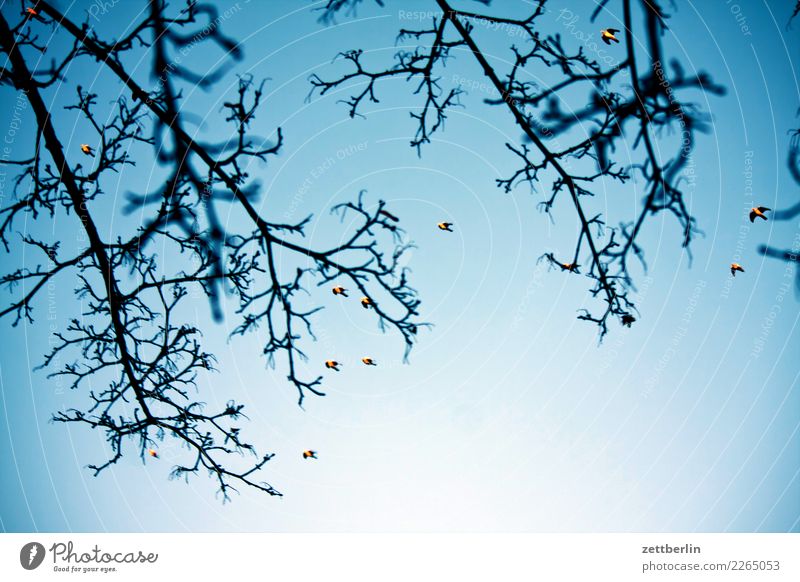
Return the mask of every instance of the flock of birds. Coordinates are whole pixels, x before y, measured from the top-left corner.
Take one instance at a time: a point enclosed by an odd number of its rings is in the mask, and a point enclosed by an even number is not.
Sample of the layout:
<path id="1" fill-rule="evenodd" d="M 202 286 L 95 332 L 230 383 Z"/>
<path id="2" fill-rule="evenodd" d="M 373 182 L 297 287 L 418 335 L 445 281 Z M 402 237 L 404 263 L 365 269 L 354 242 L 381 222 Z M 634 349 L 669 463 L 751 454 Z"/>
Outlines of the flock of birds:
<path id="1" fill-rule="evenodd" d="M 347 289 L 338 285 L 330 289 L 335 296 L 349 297 Z M 374 307 L 374 302 L 369 296 L 363 296 L 360 301 L 363 308 L 368 309 Z M 335 371 L 340 371 L 339 368 L 342 364 L 334 360 L 325 360 L 325 367 Z M 441 222 L 437 224 L 437 228 L 442 231 L 453 232 L 452 228 L 455 223 L 447 222 Z M 362 363 L 368 366 L 375 366 L 377 365 L 374 359 L 370 357 L 361 358 Z M 381 209 L 380 213 L 395 221 L 399 220 L 387 211 Z"/>
<path id="2" fill-rule="evenodd" d="M 335 360 L 327 360 L 323 363 L 327 369 L 335 371 L 340 371 L 341 363 Z M 334 296 L 349 297 L 347 289 L 339 285 L 331 289 Z M 370 297 L 365 296 L 359 301 L 364 309 L 369 309 L 374 307 L 374 302 Z M 453 232 L 452 228 L 455 224 L 451 222 L 441 222 L 437 224 L 437 228 L 442 231 Z M 302 459 L 318 459 L 316 451 L 310 449 L 302 452 Z M 366 356 L 361 358 L 361 362 L 367 366 L 377 366 L 376 362 L 372 357 Z M 92 156 L 95 154 L 87 144 L 81 144 L 81 150 L 84 154 Z M 152 458 L 159 458 L 157 451 L 151 448 L 146 451 Z M 397 222 L 398 218 L 381 209 L 381 213 L 386 215 Z"/>
<path id="3" fill-rule="evenodd" d="M 772 210 L 764 206 L 752 207 L 748 216 L 752 224 L 757 218 L 769 220 L 765 213 Z M 619 29 L 608 28 L 601 31 L 601 39 L 607 44 L 620 42 L 616 35 L 620 32 Z M 331 359 L 324 362 L 324 368 L 339 372 L 342 364 L 335 360 Z M 332 293 L 336 296 L 349 297 L 347 288 L 337 285 L 332 288 Z M 454 223 L 442 221 L 436 225 L 439 230 L 447 232 L 453 232 Z M 95 151 L 89 144 L 81 144 L 80 149 L 82 153 L 90 157 L 95 157 Z M 562 270 L 578 273 L 579 265 L 572 263 L 561 263 Z M 735 262 L 730 265 L 731 275 L 735 277 L 737 272 L 745 273 L 745 271 L 741 264 Z M 365 296 L 359 301 L 364 309 L 374 308 L 374 303 L 370 297 Z M 311 449 L 302 452 L 303 459 L 317 459 L 317 452 Z M 624 315 L 621 323 L 629 328 L 636 319 L 631 315 Z M 367 366 L 377 366 L 376 362 L 372 357 L 366 356 L 361 358 L 362 363 Z M 394 221 L 398 221 L 397 217 L 382 209 L 381 214 Z M 26 11 L 29 17 L 38 18 L 38 13 L 29 7 Z M 157 451 L 151 448 L 146 451 L 152 458 L 159 458 Z"/>
<path id="4" fill-rule="evenodd" d="M 767 221 L 766 213 L 772 209 L 762 206 L 750 208 L 749 218 L 752 224 L 757 217 Z M 619 42 L 615 35 L 619 31 L 615 29 L 606 29 L 601 32 L 601 36 L 606 43 Z M 340 371 L 341 363 L 333 359 L 324 361 L 325 368 L 334 371 Z M 331 290 L 334 296 L 349 297 L 347 289 L 337 284 Z M 439 230 L 447 232 L 453 232 L 454 222 L 441 222 L 436 225 Z M 578 273 L 579 265 L 575 263 L 561 263 L 562 270 Z M 363 308 L 368 309 L 374 307 L 374 302 L 369 296 L 363 296 L 360 301 Z M 80 144 L 80 149 L 86 156 L 95 157 L 95 151 L 87 144 Z M 730 265 L 731 274 L 735 277 L 737 272 L 746 272 L 741 264 L 735 262 Z M 316 451 L 308 449 L 302 452 L 302 459 L 318 459 Z M 631 315 L 627 314 L 622 316 L 622 324 L 628 327 L 637 320 Z M 366 356 L 361 358 L 361 362 L 367 366 L 377 366 L 376 362 L 372 357 Z M 398 221 L 397 217 L 384 210 L 380 210 L 382 214 L 394 221 Z M 157 451 L 151 448 L 147 452 L 152 458 L 159 458 Z"/>
<path id="5" fill-rule="evenodd" d="M 331 289 L 334 296 L 349 297 L 347 288 L 337 285 Z M 335 360 L 327 360 L 323 363 L 327 369 L 333 370 L 339 372 L 342 364 Z M 449 232 L 454 232 L 452 228 L 455 224 L 451 222 L 441 222 L 436 225 L 439 230 Z M 363 296 L 360 301 L 361 304 L 364 309 L 369 309 L 374 307 L 374 302 L 369 296 Z M 318 459 L 316 450 L 304 450 L 302 454 L 303 459 Z M 376 361 L 371 357 L 366 356 L 361 358 L 361 362 L 367 366 L 377 366 Z M 393 221 L 398 221 L 397 217 L 382 209 L 380 213 L 386 216 Z"/>

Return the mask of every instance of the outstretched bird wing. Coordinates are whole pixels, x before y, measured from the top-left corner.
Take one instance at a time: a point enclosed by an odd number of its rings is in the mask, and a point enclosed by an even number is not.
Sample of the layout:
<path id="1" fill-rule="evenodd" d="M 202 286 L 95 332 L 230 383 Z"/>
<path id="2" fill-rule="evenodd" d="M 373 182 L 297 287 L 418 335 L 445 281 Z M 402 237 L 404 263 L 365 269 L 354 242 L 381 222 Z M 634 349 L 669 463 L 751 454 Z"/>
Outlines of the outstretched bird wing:
<path id="1" fill-rule="evenodd" d="M 771 210 L 770 208 L 759 206 L 754 209 L 749 213 L 749 217 L 751 222 L 754 222 L 755 218 L 760 215 L 763 215 L 763 213 Z M 757 214 L 760 213 L 762 214 Z"/>

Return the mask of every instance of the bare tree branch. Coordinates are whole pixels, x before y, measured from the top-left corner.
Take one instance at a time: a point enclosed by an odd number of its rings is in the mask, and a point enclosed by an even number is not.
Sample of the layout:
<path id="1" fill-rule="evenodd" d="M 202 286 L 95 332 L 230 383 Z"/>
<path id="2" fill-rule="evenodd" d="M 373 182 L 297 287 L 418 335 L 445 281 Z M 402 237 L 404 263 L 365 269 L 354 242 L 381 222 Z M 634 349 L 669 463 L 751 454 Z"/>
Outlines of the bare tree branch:
<path id="1" fill-rule="evenodd" d="M 208 298 L 213 319 L 222 319 L 224 297 L 232 296 L 239 319 L 234 336 L 265 325 L 268 332 L 263 350 L 269 365 L 286 367 L 288 380 L 297 390 L 300 405 L 308 393 L 322 395 L 322 376 L 305 377 L 297 362 L 305 357 L 303 344 L 314 339 L 313 320 L 320 307 L 304 307 L 297 294 L 334 281 L 347 281 L 371 298 L 380 329 L 396 329 L 406 341 L 405 357 L 417 338 L 419 301 L 400 259 L 408 248 L 383 201 L 368 203 L 365 194 L 332 210 L 340 216 L 354 214 L 343 243 L 317 249 L 301 239 L 312 216 L 293 223 L 275 222 L 254 206 L 260 187 L 249 175 L 250 162 L 275 156 L 284 144 L 280 127 L 269 141 L 252 133 L 250 125 L 262 108 L 263 84 L 246 75 L 239 78 L 234 96 L 223 103 L 224 120 L 231 126 L 231 137 L 219 143 L 200 143 L 186 132 L 182 83 L 212 89 L 228 68 L 228 62 L 208 76 L 195 72 L 185 60 L 178 66 L 173 54 L 202 42 L 220 47 L 235 61 L 241 57 L 241 48 L 220 30 L 216 7 L 189 1 L 174 17 L 163 0 L 149 0 L 149 8 L 125 37 L 107 42 L 86 24 L 78 26 L 48 2 L 38 2 L 39 20 L 24 19 L 15 26 L 2 19 L 0 43 L 11 64 L 3 73 L 4 86 L 23 91 L 36 115 L 37 139 L 33 155 L 10 163 L 20 170 L 14 182 L 15 198 L 0 210 L 0 242 L 13 253 L 16 225 L 22 216 L 32 225 L 43 216 L 75 215 L 89 242 L 78 250 L 26 233 L 20 243 L 36 250 L 41 264 L 22 266 L 0 277 L 0 283 L 13 297 L 0 314 L 34 322 L 34 303 L 51 280 L 72 277 L 84 311 L 56 334 L 42 365 L 88 397 L 88 405 L 57 412 L 52 420 L 79 424 L 104 431 L 112 453 L 106 461 L 89 466 L 97 474 L 122 459 L 128 439 L 135 440 L 140 457 L 157 456 L 157 444 L 168 437 L 179 441 L 188 456 L 174 465 L 171 476 L 183 478 L 207 470 L 224 500 L 241 484 L 275 496 L 281 493 L 256 477 L 273 455 L 260 453 L 240 435 L 243 405 L 231 400 L 221 411 L 211 412 L 195 395 L 198 376 L 214 373 L 216 358 L 202 348 L 200 328 L 181 321 L 180 306 L 194 287 Z M 59 140 L 42 92 L 55 84 L 68 85 L 62 73 L 78 61 L 106 68 L 126 85 L 131 97 L 117 99 L 114 115 L 106 123 L 95 113 L 99 97 L 76 86 L 76 99 L 66 112 L 83 117 L 95 133 L 75 164 Z M 129 192 L 124 212 L 136 211 L 142 217 L 140 227 L 111 241 L 103 240 L 96 224 L 112 217 L 102 216 L 105 177 L 135 163 L 128 153 L 134 142 L 150 148 L 167 177 L 151 192 Z M 58 62 L 40 70 L 30 66 L 49 50 L 35 37 L 33 24 L 49 26 L 69 38 L 73 48 Z M 152 55 L 153 88 L 136 82 L 123 66 L 123 56 L 138 49 Z M 222 207 L 241 211 L 242 220 L 223 223 L 219 218 Z M 166 261 L 173 254 L 184 257 L 184 261 Z M 286 268 L 292 262 L 305 266 Z"/>
<path id="2" fill-rule="evenodd" d="M 500 97 L 484 99 L 487 104 L 505 107 L 524 134 L 521 144 L 505 144 L 521 165 L 511 176 L 496 181 L 507 193 L 522 183 L 534 189 L 550 176 L 549 194 L 539 205 L 543 211 L 550 212 L 562 191 L 568 194 L 580 231 L 571 259 L 556 258 L 551 252 L 540 257 L 554 266 L 592 279 L 591 295 L 602 300 L 603 307 L 597 314 L 582 309 L 578 317 L 598 325 L 600 339 L 607 333 L 609 317 L 616 317 L 627 326 L 635 309 L 627 294 L 635 286 L 628 259 L 633 254 L 645 269 L 644 251 L 638 240 L 648 217 L 666 211 L 675 216 L 682 230 L 681 244 L 688 249 L 694 235 L 699 232 L 686 204 L 683 185 L 697 131 L 707 130 L 704 117 L 696 106 L 678 101 L 676 91 L 693 87 L 719 95 L 725 91 L 702 72 L 693 77 L 686 75 L 677 60 L 671 61 L 667 72 L 660 39 L 664 26 L 664 15 L 657 2 L 639 2 L 646 21 L 642 34 L 649 49 L 649 71 L 639 74 L 633 39 L 637 34 L 633 24 L 631 1 L 623 0 L 626 51 L 617 65 L 606 69 L 588 54 L 584 45 L 571 50 L 560 34 L 546 34 L 540 27 L 541 16 L 546 13 L 546 0 L 535 1 L 527 17 L 518 19 L 457 9 L 447 0 L 434 0 L 441 14 L 432 18 L 430 25 L 416 30 L 401 29 L 397 39 L 420 43 L 416 49 L 398 51 L 394 66 L 369 71 L 361 62 L 362 51 L 357 48 L 339 55 L 351 64 L 351 70 L 332 79 L 311 75 L 312 93 L 322 95 L 360 80 L 359 90 L 346 102 L 350 118 L 360 114 L 361 108 L 378 101 L 378 85 L 388 78 L 419 79 L 413 94 L 424 97 L 417 113 L 411 113 L 418 127 L 411 145 L 419 151 L 433 133 L 442 129 L 448 108 L 459 105 L 460 87 L 444 88 L 441 71 L 454 56 L 466 53 L 475 60 Z M 637 217 L 610 228 L 601 214 L 587 211 L 587 199 L 594 196 L 596 185 L 611 181 L 625 184 L 634 173 L 644 179 L 646 195 Z M 476 30 L 479 25 L 488 30 L 513 29 L 522 37 L 526 46 L 510 45 L 512 67 L 504 74 L 491 63 L 480 47 Z M 659 158 L 653 141 L 663 133 L 678 130 L 681 137 L 676 156 L 665 161 Z M 626 165 L 616 164 L 610 156 L 622 140 L 628 149 L 643 150 L 643 161 Z M 584 87 L 587 97 L 584 107 L 564 113 L 559 106 L 560 96 Z M 628 96 L 610 89 L 624 71 L 631 77 L 632 88 Z M 544 76 L 542 68 L 561 75 L 562 79 L 545 87 L 527 79 Z M 330 3 L 329 11 L 353 6 Z M 628 139 L 629 126 L 635 126 L 633 139 Z M 563 136 L 573 141 L 567 144 L 560 143 Z"/>

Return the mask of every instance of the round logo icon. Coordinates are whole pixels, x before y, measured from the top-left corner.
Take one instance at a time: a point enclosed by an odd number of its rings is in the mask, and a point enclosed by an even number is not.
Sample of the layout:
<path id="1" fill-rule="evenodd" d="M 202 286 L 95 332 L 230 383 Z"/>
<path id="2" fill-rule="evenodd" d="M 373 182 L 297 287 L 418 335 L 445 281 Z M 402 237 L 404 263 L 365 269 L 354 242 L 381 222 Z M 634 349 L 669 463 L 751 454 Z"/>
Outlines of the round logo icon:
<path id="1" fill-rule="evenodd" d="M 44 559 L 46 551 L 43 545 L 37 542 L 29 542 L 23 546 L 20 552 L 20 562 L 23 568 L 27 570 L 33 570 L 40 566 Z"/>

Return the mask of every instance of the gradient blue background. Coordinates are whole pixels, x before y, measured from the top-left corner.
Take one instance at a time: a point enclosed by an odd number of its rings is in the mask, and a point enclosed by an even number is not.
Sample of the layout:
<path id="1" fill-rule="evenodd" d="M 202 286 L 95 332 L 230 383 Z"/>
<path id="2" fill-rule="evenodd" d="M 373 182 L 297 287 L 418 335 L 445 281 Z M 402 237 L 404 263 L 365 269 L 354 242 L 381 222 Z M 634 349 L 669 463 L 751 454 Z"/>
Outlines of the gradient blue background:
<path id="1" fill-rule="evenodd" d="M 481 104 L 488 93 L 475 86 L 420 158 L 410 147 L 412 86 L 398 79 L 382 85 L 366 119 L 348 120 L 339 92 L 305 103 L 310 72 L 330 78 L 336 69 L 330 60 L 341 49 L 364 47 L 375 65 L 392 59 L 396 29 L 419 25 L 399 11 L 433 10 L 433 1 L 392 2 L 383 10 L 369 4 L 329 28 L 318 23 L 310 2 L 240 2 L 229 6 L 223 29 L 243 42 L 246 56 L 211 94 L 187 86 L 185 108 L 197 115 L 197 134 L 204 139 L 229 136 L 218 108 L 233 94 L 236 73 L 271 78 L 255 131 L 269 140 L 280 125 L 287 139 L 280 156 L 250 169 L 263 186 L 260 202 L 272 218 L 317 216 L 307 236 L 320 247 L 343 236 L 343 228 L 327 209 L 367 188 L 370 201 L 385 198 L 419 248 L 407 259 L 427 320 L 434 323 L 403 366 L 401 339 L 378 331 L 370 313 L 319 288 L 318 343 L 306 345 L 312 375 L 331 354 L 345 363 L 342 373 L 326 375 L 326 398 L 310 398 L 302 411 L 281 367 L 267 369 L 257 335 L 227 340 L 236 318 L 206 330 L 207 345 L 219 356 L 219 373 L 200 378 L 199 399 L 218 405 L 234 396 L 246 403 L 250 421 L 243 428 L 260 449 L 277 453 L 262 476 L 286 495 L 280 499 L 245 491 L 224 506 L 214 495 L 213 482 L 203 476 L 186 483 L 167 480 L 171 459 L 182 453 L 170 440 L 161 445 L 162 460 L 143 463 L 132 454 L 97 478 L 84 467 L 108 454 L 102 433 L 48 422 L 52 411 L 86 402 L 34 367 L 40 362 L 52 331 L 62 329 L 78 308 L 69 278 L 59 279 L 37 303 L 37 323 L 13 328 L 3 320 L 0 361 L 0 530 L 16 531 L 800 531 L 800 417 L 798 303 L 794 287 L 778 302 L 782 283 L 794 281 L 794 271 L 754 252 L 760 242 L 787 248 L 800 233 L 798 221 L 759 223 L 740 238 L 748 197 L 744 195 L 746 159 L 750 151 L 756 202 L 777 209 L 797 202 L 798 192 L 785 167 L 789 128 L 797 126 L 797 32 L 786 28 L 791 2 L 742 2 L 739 7 L 752 35 L 744 35 L 728 2 L 679 3 L 664 41 L 669 52 L 681 56 L 688 70 L 706 70 L 730 90 L 725 97 L 688 95 L 712 115 L 712 132 L 702 137 L 693 158 L 696 179 L 688 201 L 706 236 L 694 241 L 692 265 L 680 247 L 679 228 L 666 214 L 650 221 L 644 234 L 650 270 L 637 273 L 640 320 L 629 330 L 615 324 L 600 347 L 594 326 L 575 320 L 577 308 L 592 305 L 586 279 L 549 271 L 535 260 L 546 251 L 569 254 L 576 232 L 573 210 L 562 198 L 551 220 L 536 209 L 543 192 L 503 194 L 493 184 L 515 167 L 503 142 L 520 138 L 507 111 Z M 137 3 L 60 3 L 74 20 L 86 18 L 108 38 L 124 30 L 139 8 Z M 101 109 L 122 90 L 119 83 L 93 65 L 67 71 L 68 82 L 47 93 L 55 111 L 72 101 L 77 83 L 101 94 Z M 599 185 L 589 207 L 615 223 L 632 217 L 642 198 L 641 183 Z M 152 189 L 163 171 L 142 155 L 137 166 L 106 185 L 107 199 L 92 208 L 97 215 L 118 209 L 126 191 Z M 598 24 L 588 22 L 589 3 L 554 2 L 546 19 L 576 47 L 557 19 L 561 6 L 581 15 L 574 27 L 586 34 L 620 23 L 621 7 L 613 0 Z M 55 119 L 60 137 L 75 152 L 89 128 L 66 111 Z M 446 68 L 445 81 L 485 82 L 471 58 L 461 53 Z M 30 226 L 68 244 L 77 242 L 78 222 L 62 215 L 54 224 Z M 477 38 L 493 59 L 508 59 L 508 35 L 482 29 Z M 13 142 L 17 155 L 28 153 L 34 124 L 28 107 Z M 219 51 L 196 47 L 184 61 L 207 71 L 222 57 Z M 137 220 L 116 213 L 114 222 L 103 221 L 105 237 L 131 231 Z M 16 97 L 4 87 L 0 131 L 10 126 Z M 746 272 L 731 282 L 727 268 L 740 245 Z M 208 304 L 198 297 L 187 316 L 208 326 Z M 142 84 L 150 85 L 145 57 L 127 64 Z M 456 223 L 454 235 L 442 235 L 434 225 L 443 218 Z M 14 253 L 4 257 L 5 271 L 27 258 Z M 302 461 L 300 451 L 319 450 L 318 462 Z M 511 14 L 526 8 L 525 2 L 502 2 Z M 361 355 L 376 357 L 378 368 L 360 366 Z M 754 352 L 755 341 L 763 336 L 764 352 Z M 539 70 L 541 85 L 553 78 Z M 328 158 L 329 169 L 312 174 Z"/>

